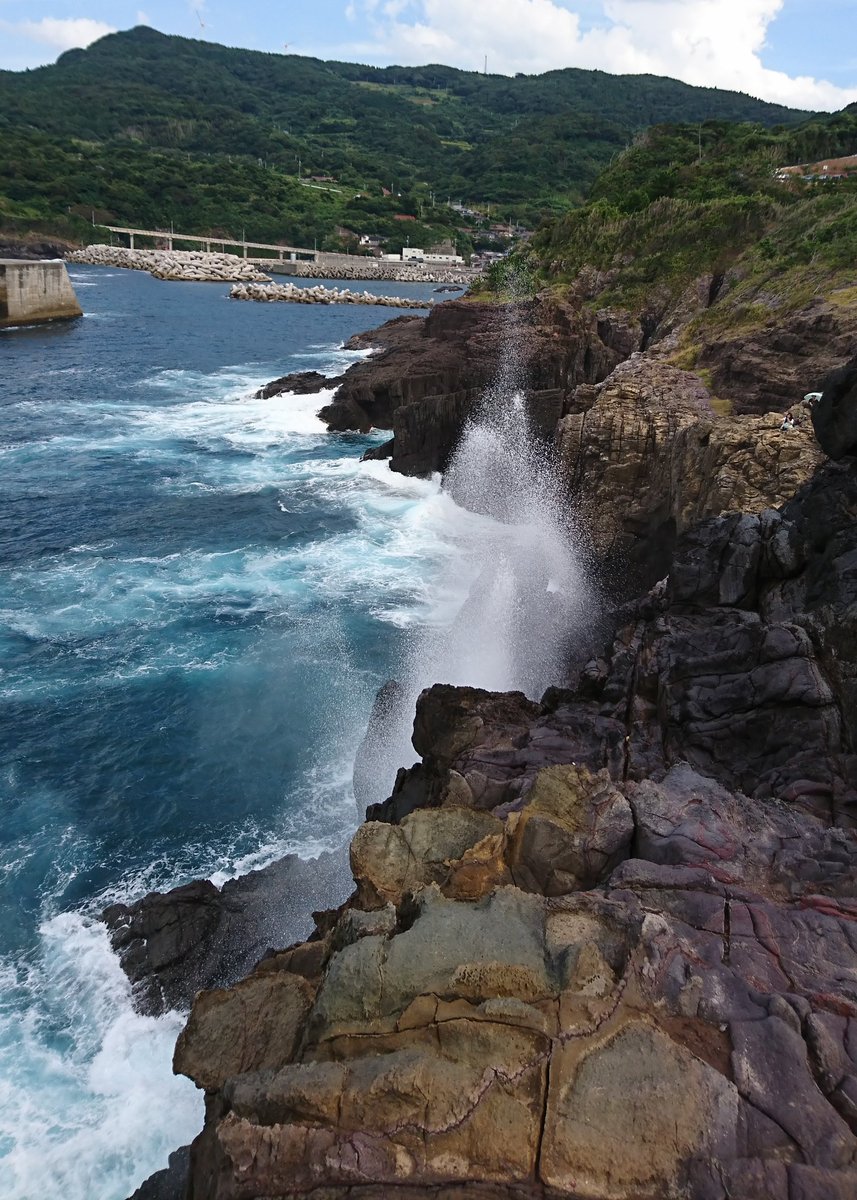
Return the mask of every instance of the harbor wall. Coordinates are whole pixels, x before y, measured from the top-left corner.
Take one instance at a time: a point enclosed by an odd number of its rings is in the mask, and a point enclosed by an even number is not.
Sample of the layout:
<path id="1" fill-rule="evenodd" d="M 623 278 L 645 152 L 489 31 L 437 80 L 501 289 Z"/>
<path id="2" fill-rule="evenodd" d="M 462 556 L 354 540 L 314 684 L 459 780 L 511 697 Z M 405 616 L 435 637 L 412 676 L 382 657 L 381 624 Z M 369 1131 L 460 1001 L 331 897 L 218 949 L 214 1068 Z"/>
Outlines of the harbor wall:
<path id="1" fill-rule="evenodd" d="M 67 273 L 65 263 L 60 260 L 42 261 L 30 261 L 11 259 L 0 259 L 0 328 L 82 316 L 82 311 Z"/>

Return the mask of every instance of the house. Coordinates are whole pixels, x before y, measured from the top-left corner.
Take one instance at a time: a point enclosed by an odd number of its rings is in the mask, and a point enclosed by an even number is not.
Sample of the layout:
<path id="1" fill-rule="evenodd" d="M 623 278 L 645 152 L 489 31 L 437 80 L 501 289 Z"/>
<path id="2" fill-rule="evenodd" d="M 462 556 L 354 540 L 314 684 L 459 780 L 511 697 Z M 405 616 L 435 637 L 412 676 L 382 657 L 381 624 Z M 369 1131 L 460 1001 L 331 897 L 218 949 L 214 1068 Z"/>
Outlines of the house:
<path id="1" fill-rule="evenodd" d="M 822 160 L 812 164 L 801 164 L 779 167 L 775 173 L 775 178 L 781 182 L 785 182 L 791 178 L 801 178 L 807 181 L 841 179 L 857 172 L 857 154 L 847 156 Z"/>

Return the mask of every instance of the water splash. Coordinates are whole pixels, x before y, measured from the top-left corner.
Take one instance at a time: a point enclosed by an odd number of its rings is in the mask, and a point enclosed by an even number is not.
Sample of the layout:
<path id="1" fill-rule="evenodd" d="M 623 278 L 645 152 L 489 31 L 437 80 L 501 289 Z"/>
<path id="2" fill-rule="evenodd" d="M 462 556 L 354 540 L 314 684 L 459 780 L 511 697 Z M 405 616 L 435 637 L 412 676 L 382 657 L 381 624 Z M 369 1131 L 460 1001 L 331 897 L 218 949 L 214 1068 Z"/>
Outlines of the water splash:
<path id="1" fill-rule="evenodd" d="M 444 479 L 445 500 L 451 508 L 445 515 L 453 548 L 433 585 L 438 603 L 421 631 L 412 635 L 402 670 L 401 704 L 395 719 L 388 720 L 384 738 L 371 738 L 377 776 L 376 799 L 387 794 L 396 768 L 415 759 L 409 740 L 415 700 L 422 689 L 438 682 L 502 691 L 519 690 L 537 699 L 549 685 L 566 681 L 572 649 L 591 625 L 597 597 L 587 578 L 585 544 L 572 510 L 552 446 L 533 430 L 527 408 L 521 349 L 526 332 L 520 304 L 508 306 L 504 342 L 506 348 L 497 378 L 468 421 Z"/>

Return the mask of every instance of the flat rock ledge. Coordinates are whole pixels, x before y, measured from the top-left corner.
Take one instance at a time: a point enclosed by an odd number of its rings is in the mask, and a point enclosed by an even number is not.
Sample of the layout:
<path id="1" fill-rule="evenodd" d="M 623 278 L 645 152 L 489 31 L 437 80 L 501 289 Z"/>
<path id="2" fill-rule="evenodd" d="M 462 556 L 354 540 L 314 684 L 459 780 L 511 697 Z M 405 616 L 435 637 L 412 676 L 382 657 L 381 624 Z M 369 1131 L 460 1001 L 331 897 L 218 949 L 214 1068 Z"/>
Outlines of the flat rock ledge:
<path id="1" fill-rule="evenodd" d="M 148 271 L 156 278 L 164 280 L 200 282 L 266 282 L 271 278 L 259 270 L 257 266 L 235 255 L 197 251 L 133 250 L 101 244 L 95 244 L 69 254 L 66 261 L 86 264 L 107 266 Z"/>
<path id="2" fill-rule="evenodd" d="M 319 285 L 308 287 L 277 283 L 257 284 L 238 283 L 230 291 L 231 299 L 264 302 L 285 302 L 309 304 L 349 304 L 370 305 L 399 308 L 414 308 L 423 309 L 431 307 L 433 300 L 418 300 L 404 297 L 380 296 L 365 290 L 359 293 L 348 289 L 329 288 Z"/>

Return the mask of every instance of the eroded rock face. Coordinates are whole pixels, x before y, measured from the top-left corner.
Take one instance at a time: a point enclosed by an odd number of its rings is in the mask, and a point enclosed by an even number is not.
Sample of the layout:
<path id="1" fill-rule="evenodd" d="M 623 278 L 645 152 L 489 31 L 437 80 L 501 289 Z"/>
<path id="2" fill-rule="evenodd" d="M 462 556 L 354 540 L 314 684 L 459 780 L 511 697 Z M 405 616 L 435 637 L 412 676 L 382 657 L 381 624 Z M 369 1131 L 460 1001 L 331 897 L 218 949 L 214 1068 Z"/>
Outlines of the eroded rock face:
<path id="1" fill-rule="evenodd" d="M 642 327 L 626 314 L 607 310 L 595 314 L 576 305 L 544 298 L 507 306 L 452 300 L 437 306 L 424 321 L 397 323 L 371 334 L 369 344 L 381 345 L 381 352 L 347 371 L 332 403 L 319 414 L 335 430 L 392 428 L 391 467 L 408 474 L 423 474 L 445 468 L 472 408 L 495 379 L 508 341 L 514 337 L 519 351 L 520 385 L 525 391 L 534 429 L 550 439 L 576 385 L 604 380 L 613 367 L 642 343 Z M 365 337 L 348 345 L 366 345 Z"/>
<path id="2" fill-rule="evenodd" d="M 539 812 L 564 813 L 549 854 L 573 845 L 581 832 L 555 788 L 571 786 L 568 768 L 549 768 L 518 813 L 485 815 L 461 808 L 416 812 L 398 828 L 410 828 L 411 892 L 404 892 L 399 860 L 392 858 L 388 883 L 379 887 L 379 859 L 352 849 L 358 892 L 314 946 L 312 978 L 291 973 L 286 959 L 231 991 L 200 995 L 177 1052 L 176 1065 L 209 1089 L 207 1126 L 193 1147 L 190 1195 L 196 1200 L 261 1197 L 431 1196 L 566 1197 L 581 1200 L 635 1200 L 643 1196 L 722 1200 L 736 1195 L 785 1200 L 846 1195 L 857 1183 L 857 1063 L 852 1030 L 857 1027 L 857 837 L 776 801 L 750 802 L 681 764 L 658 783 L 615 786 L 579 767 L 573 771 L 574 810 L 595 825 L 609 795 L 634 820 L 635 854 L 593 873 L 590 888 L 552 897 L 489 878 L 466 899 L 445 894 L 458 864 L 491 821 L 495 856 L 513 873 L 520 856 L 520 827 Z M 279 973 L 282 999 L 239 1040 L 231 1034 L 242 988 L 270 992 Z M 414 817 L 455 828 L 444 873 L 437 845 L 412 833 Z M 799 879 L 789 856 L 797 846 L 816 859 L 816 869 Z M 277 1043 L 268 1025 L 276 1013 L 290 1037 Z"/>
<path id="3" fill-rule="evenodd" d="M 711 517 L 678 536 L 667 579 L 618 614 L 615 631 L 572 689 L 551 689 L 538 704 L 521 695 L 437 685 L 418 699 L 413 742 L 424 761 L 399 775 L 395 791 L 353 838 L 350 857 L 355 893 L 339 910 L 319 915 L 314 939 L 268 958 L 239 986 L 198 996 L 174 1063 L 207 1090 L 206 1123 L 191 1155 L 190 1200 L 503 1197 L 576 1200 L 826 1200 L 857 1195 L 857 588 L 857 462 L 826 464 L 783 510 Z"/>
<path id="4" fill-rule="evenodd" d="M 807 424 L 783 434 L 780 415 L 734 418 L 717 416 L 711 407 L 709 394 L 697 376 L 658 360 L 634 354 L 598 386 L 577 390 L 585 409 L 562 418 L 556 433 L 558 452 L 570 489 L 585 519 L 596 550 L 615 589 L 634 595 L 666 574 L 676 536 L 706 518 L 728 512 L 754 513 L 786 502 L 824 459 Z"/>
<path id="5" fill-rule="evenodd" d="M 826 465 L 781 513 L 769 509 L 758 516 L 735 514 L 703 522 L 678 539 L 669 579 L 618 613 L 616 630 L 600 656 L 586 665 L 574 689 L 551 689 L 538 707 L 523 697 L 436 686 L 419 697 L 414 738 L 423 762 L 400 774 L 390 800 L 372 810 L 373 816 L 396 821 L 411 809 L 464 801 L 487 811 L 518 808 L 538 772 L 551 763 L 575 763 L 607 770 L 614 781 L 646 779 L 682 760 L 753 797 L 780 796 L 847 825 L 857 821 L 857 471 L 851 461 Z"/>
<path id="6" fill-rule="evenodd" d="M 853 309 L 818 297 L 801 310 L 783 315 L 772 305 L 767 319 L 762 326 L 749 331 L 743 327 L 720 335 L 707 334 L 697 364 L 710 372 L 715 393 L 733 401 L 736 413 L 760 415 L 772 410 L 782 413 L 797 403 L 806 392 L 819 390 L 835 364 L 853 355 L 855 346 L 855 325 Z"/>
<path id="7" fill-rule="evenodd" d="M 241 979 L 272 946 L 281 946 L 311 930 L 310 912 L 341 900 L 347 892 L 347 870 L 345 853 L 323 855 L 312 862 L 290 855 L 264 869 L 236 878 L 217 888 L 209 881 L 199 881 L 162 893 L 151 893 L 136 903 L 111 905 L 102 915 L 122 966 L 133 984 L 136 1007 L 146 1014 L 159 1015 L 172 1009 L 187 1011 L 199 989 L 227 985 Z"/>

